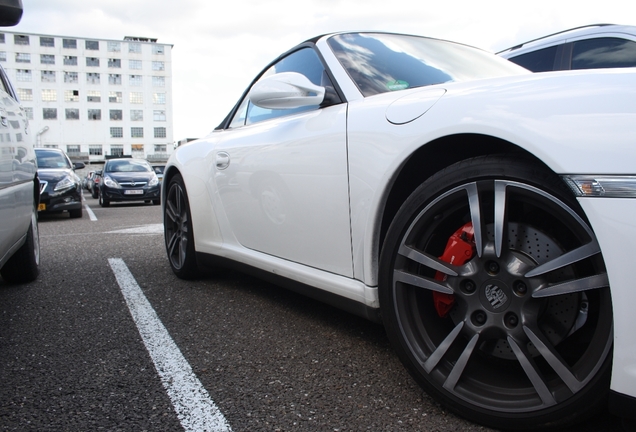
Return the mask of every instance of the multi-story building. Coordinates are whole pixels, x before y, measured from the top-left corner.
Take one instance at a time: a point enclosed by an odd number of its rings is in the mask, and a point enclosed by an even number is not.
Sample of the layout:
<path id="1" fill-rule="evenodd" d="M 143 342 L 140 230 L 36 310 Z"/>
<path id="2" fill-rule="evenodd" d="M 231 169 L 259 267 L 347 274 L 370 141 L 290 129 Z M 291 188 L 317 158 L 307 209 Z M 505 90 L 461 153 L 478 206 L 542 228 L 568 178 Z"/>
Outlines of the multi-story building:
<path id="1" fill-rule="evenodd" d="M 171 45 L 157 43 L 157 39 L 126 37 L 122 41 L 8 32 L 1 32 L 0 37 L 0 61 L 14 84 L 31 124 L 31 130 L 36 136 L 37 145 L 41 147 L 55 147 L 65 150 L 72 158 L 92 162 L 101 162 L 108 156 L 130 155 L 155 161 L 165 161 L 173 149 Z"/>

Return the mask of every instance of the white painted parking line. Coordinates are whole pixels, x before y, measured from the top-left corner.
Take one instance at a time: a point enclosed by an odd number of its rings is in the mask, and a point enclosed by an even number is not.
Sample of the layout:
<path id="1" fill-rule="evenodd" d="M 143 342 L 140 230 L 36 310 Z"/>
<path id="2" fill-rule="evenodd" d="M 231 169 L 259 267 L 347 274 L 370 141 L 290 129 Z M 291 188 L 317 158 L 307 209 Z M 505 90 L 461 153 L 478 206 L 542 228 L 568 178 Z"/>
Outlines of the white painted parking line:
<path id="1" fill-rule="evenodd" d="M 107 233 L 118 234 L 163 234 L 164 230 L 163 223 L 157 224 L 150 224 L 137 226 L 130 228 L 121 229 L 107 232 Z"/>
<path id="2" fill-rule="evenodd" d="M 93 221 L 97 221 L 97 217 L 96 216 L 89 206 L 86 203 L 84 207 L 89 215 L 90 220 Z"/>
<path id="3" fill-rule="evenodd" d="M 109 258 L 109 263 L 113 271 L 144 343 L 153 361 L 162 383 L 168 394 L 183 428 L 186 432 L 205 431 L 225 432 L 231 429 L 225 418 L 211 399 L 207 391 L 198 379 L 163 325 L 132 275 L 123 260 L 118 258 Z"/>

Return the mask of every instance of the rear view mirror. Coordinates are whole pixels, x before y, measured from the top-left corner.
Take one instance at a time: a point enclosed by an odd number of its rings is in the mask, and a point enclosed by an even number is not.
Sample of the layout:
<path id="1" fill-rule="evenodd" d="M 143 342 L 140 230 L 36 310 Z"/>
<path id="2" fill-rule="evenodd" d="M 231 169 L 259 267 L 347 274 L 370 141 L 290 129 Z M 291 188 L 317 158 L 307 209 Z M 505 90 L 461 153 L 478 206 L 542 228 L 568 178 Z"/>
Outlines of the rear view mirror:
<path id="1" fill-rule="evenodd" d="M 13 26 L 19 23 L 21 19 L 23 11 L 22 0 L 0 0 L 0 26 Z"/>

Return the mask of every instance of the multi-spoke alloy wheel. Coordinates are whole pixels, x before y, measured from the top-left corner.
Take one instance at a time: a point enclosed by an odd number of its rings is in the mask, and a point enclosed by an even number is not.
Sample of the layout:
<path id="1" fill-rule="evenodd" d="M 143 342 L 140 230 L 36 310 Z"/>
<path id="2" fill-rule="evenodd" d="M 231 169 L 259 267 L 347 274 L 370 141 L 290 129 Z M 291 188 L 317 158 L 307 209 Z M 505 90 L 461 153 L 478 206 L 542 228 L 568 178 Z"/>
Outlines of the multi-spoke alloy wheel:
<path id="1" fill-rule="evenodd" d="M 455 412 L 473 420 L 497 428 L 534 429 L 540 426 L 557 426 L 581 420 L 603 402 L 608 390 L 612 340 L 612 312 L 608 279 L 595 235 L 580 214 L 578 206 L 558 177 L 525 161 L 504 157 L 487 157 L 461 162 L 435 175 L 414 192 L 400 209 L 387 234 L 380 263 L 380 300 L 387 331 L 403 362 L 420 384 Z"/>
<path id="2" fill-rule="evenodd" d="M 191 219 L 187 194 L 183 180 L 180 175 L 176 175 L 171 179 L 168 189 L 164 211 L 164 231 L 167 254 L 173 271 L 178 277 L 186 279 L 196 277 L 197 273 L 197 268 Z"/>

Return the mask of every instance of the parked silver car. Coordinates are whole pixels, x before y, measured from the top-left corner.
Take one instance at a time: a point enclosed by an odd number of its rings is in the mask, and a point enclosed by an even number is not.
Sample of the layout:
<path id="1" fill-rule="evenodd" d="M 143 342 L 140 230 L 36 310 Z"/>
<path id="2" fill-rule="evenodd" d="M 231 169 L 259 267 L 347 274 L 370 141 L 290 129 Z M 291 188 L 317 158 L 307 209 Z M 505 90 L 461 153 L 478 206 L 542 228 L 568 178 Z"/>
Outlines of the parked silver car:
<path id="1" fill-rule="evenodd" d="M 37 213 L 39 198 L 39 183 L 32 135 L 28 133 L 28 121 L 21 107 L 14 89 L 5 72 L 0 65 L 0 132 L 4 138 L 0 143 L 0 273 L 6 281 L 15 283 L 32 281 L 37 277 L 39 269 L 39 243 Z M 18 23 L 22 15 L 22 0 L 0 0 L 0 26 L 11 26 Z"/>

